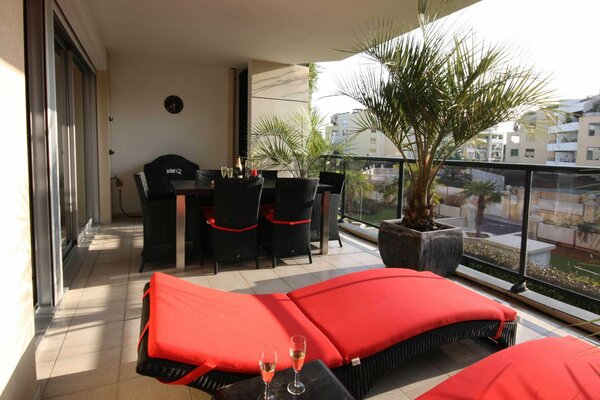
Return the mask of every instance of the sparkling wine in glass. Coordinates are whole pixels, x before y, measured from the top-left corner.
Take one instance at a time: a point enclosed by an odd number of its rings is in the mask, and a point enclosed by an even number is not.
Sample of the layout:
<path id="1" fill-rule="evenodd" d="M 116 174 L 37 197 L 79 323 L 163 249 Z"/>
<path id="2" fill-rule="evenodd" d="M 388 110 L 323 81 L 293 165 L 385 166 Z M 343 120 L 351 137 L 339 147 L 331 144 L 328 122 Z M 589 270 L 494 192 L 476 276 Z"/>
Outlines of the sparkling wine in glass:
<path id="1" fill-rule="evenodd" d="M 226 177 L 227 173 L 227 167 L 225 166 L 221 166 L 221 175 L 223 179 Z"/>
<path id="2" fill-rule="evenodd" d="M 301 335 L 293 335 L 290 340 L 290 356 L 292 360 L 292 365 L 295 373 L 294 380 L 287 385 L 288 392 L 294 395 L 298 395 L 304 393 L 305 389 L 305 385 L 299 381 L 299 373 L 303 366 L 306 353 L 306 338 Z"/>
<path id="3" fill-rule="evenodd" d="M 234 170 L 233 168 L 227 168 L 227 174 L 228 178 L 233 178 Z"/>
<path id="4" fill-rule="evenodd" d="M 260 356 L 259 365 L 261 376 L 265 385 L 265 389 L 264 393 L 258 396 L 257 400 L 276 400 L 275 396 L 269 393 L 269 385 L 275 373 L 276 366 L 277 360 L 277 352 L 274 346 L 270 345 L 261 345 L 261 351 Z"/>

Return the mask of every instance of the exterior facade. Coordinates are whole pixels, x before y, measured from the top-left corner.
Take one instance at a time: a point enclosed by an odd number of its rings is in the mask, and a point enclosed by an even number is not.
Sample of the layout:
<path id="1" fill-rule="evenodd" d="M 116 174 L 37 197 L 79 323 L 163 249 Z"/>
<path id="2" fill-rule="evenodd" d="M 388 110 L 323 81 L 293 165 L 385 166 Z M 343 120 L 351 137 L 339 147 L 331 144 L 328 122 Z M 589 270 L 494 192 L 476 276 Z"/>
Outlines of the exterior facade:
<path id="1" fill-rule="evenodd" d="M 542 113 L 537 113 L 529 116 L 530 122 L 534 122 L 536 127 L 534 132 L 529 132 L 521 126 L 517 131 L 508 134 L 505 155 L 505 162 L 542 164 L 560 166 L 600 166 L 600 139 L 597 134 L 600 130 L 600 95 L 581 100 L 562 100 L 559 105 L 557 115 L 557 122 L 548 121 Z"/>
<path id="2" fill-rule="evenodd" d="M 326 126 L 326 133 L 335 141 L 346 136 L 358 134 L 355 139 L 354 144 L 348 153 L 359 156 L 380 157 L 395 157 L 400 155 L 394 144 L 381 132 L 376 130 L 366 130 L 360 131 L 359 123 L 363 110 L 356 109 L 351 112 L 341 113 L 334 114 L 331 119 L 332 125 Z"/>

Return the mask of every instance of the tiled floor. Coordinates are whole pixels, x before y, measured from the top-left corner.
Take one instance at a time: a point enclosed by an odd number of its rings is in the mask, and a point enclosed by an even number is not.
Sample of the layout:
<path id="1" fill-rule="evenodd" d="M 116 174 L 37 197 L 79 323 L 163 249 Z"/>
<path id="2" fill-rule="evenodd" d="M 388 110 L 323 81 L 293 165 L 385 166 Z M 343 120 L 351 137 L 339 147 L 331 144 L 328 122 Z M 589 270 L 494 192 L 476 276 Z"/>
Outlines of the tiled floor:
<path id="1" fill-rule="evenodd" d="M 304 258 L 286 260 L 273 270 L 268 258 L 261 259 L 261 269 L 255 270 L 253 261 L 239 265 L 222 266 L 219 274 L 214 277 L 209 259 L 204 266 L 189 265 L 184 273 L 176 273 L 173 267 L 148 264 L 144 273 L 138 273 L 142 243 L 142 227 L 136 221 L 118 223 L 97 229 L 82 265 L 44 337 L 37 348 L 37 374 L 44 399 L 162 399 L 211 399 L 208 394 L 186 387 L 165 385 L 149 378 L 137 375 L 135 371 L 136 347 L 139 332 L 142 289 L 155 268 L 174 274 L 197 284 L 225 290 L 246 293 L 284 292 L 347 273 L 365 269 L 383 267 L 375 245 L 350 236 L 344 236 L 344 247 L 340 248 L 332 241 L 328 256 L 314 256 L 312 265 Z M 400 399 L 412 399 L 436 385 L 461 369 L 497 350 L 487 342 L 468 340 L 440 348 L 411 361 L 382 379 L 370 392 L 368 398 L 373 400 Z M 519 311 L 518 343 L 544 336 L 565 335 L 561 325 L 518 304 L 510 304 Z"/>

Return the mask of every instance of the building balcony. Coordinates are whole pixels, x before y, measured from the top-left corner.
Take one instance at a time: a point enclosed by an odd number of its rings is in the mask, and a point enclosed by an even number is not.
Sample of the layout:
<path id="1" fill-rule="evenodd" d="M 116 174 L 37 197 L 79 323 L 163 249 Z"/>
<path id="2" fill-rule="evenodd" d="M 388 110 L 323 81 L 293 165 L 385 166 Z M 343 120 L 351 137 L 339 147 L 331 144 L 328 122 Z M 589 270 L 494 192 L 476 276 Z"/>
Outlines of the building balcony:
<path id="1" fill-rule="evenodd" d="M 548 129 L 548 133 L 554 134 L 558 133 L 571 132 L 578 132 L 579 128 L 579 122 L 572 122 L 570 123 L 560 124 L 556 126 L 550 126 Z"/>
<path id="2" fill-rule="evenodd" d="M 577 141 L 573 142 L 553 143 L 548 144 L 547 146 L 547 150 L 550 151 L 577 151 L 577 145 L 578 145 Z"/>
<path id="3" fill-rule="evenodd" d="M 552 160 L 546 161 L 546 165 L 553 166 L 574 166 L 576 165 L 576 161 L 575 160 L 563 159 L 558 159 L 560 160 L 556 160 L 550 161 Z"/>

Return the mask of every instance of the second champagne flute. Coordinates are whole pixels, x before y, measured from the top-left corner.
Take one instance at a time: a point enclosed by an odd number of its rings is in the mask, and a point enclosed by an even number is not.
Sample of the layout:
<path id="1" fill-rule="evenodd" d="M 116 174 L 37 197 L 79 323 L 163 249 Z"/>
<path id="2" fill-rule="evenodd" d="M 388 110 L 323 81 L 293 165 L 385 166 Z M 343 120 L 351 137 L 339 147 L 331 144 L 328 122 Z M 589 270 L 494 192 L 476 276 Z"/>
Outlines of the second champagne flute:
<path id="1" fill-rule="evenodd" d="M 289 383 L 287 387 L 288 392 L 294 395 L 298 395 L 304 393 L 305 389 L 305 385 L 299 381 L 299 373 L 302 368 L 305 359 L 306 351 L 306 338 L 301 335 L 293 335 L 290 340 L 290 355 L 292 360 L 292 364 L 295 374 L 294 381 Z"/>
<path id="2" fill-rule="evenodd" d="M 264 394 L 260 394 L 256 400 L 276 400 L 276 397 L 272 394 L 269 393 L 269 385 L 274 375 L 277 361 L 277 352 L 274 346 L 270 345 L 262 345 L 261 350 L 259 364 L 260 371 L 262 379 L 265 385 L 265 389 Z"/>

